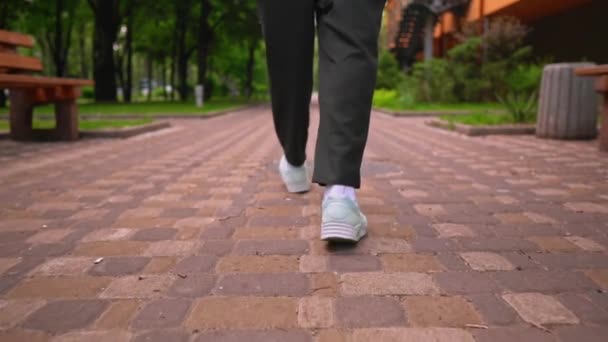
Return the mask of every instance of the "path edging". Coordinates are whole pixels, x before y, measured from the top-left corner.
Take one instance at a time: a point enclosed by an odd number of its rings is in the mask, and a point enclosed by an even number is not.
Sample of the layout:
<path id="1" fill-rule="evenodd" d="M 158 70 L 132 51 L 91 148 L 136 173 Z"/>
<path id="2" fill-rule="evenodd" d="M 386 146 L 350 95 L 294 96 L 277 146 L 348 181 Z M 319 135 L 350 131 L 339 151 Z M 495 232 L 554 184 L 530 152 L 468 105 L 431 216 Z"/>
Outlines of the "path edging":
<path id="1" fill-rule="evenodd" d="M 426 125 L 437 128 L 452 131 L 469 136 L 505 135 L 530 135 L 535 134 L 536 128 L 535 124 L 518 124 L 508 125 L 486 126 L 474 126 L 457 123 L 451 123 L 445 120 L 439 119 L 433 119 L 425 122 Z"/>

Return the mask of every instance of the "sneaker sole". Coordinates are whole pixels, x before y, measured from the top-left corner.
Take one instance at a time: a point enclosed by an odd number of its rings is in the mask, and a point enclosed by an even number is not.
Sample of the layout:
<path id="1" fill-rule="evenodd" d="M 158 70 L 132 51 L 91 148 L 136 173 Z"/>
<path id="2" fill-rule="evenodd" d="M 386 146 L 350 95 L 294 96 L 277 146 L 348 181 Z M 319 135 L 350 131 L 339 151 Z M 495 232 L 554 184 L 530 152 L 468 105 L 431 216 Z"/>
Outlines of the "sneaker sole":
<path id="1" fill-rule="evenodd" d="M 357 237 L 356 231 L 360 231 L 355 227 L 348 224 L 337 222 L 330 222 L 322 224 L 321 235 L 321 240 L 331 242 L 358 242 L 368 234 L 365 227 L 361 228 L 361 235 Z"/>
<path id="2" fill-rule="evenodd" d="M 285 183 L 288 192 L 291 193 L 304 193 L 310 191 L 311 186 L 310 183 L 306 182 L 307 183 L 297 183 L 291 184 Z"/>

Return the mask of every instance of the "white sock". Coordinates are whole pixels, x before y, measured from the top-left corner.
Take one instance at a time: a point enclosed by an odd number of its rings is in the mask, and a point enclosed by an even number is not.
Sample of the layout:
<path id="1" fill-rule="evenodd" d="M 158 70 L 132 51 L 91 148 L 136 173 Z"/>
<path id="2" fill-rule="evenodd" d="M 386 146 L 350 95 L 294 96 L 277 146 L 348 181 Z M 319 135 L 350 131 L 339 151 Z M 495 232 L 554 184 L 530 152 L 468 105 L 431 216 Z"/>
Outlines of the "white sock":
<path id="1" fill-rule="evenodd" d="M 332 186 L 327 186 L 325 191 L 324 198 L 330 197 L 335 198 L 348 198 L 356 202 L 356 193 L 354 188 L 349 186 L 337 185 L 330 185 Z"/>

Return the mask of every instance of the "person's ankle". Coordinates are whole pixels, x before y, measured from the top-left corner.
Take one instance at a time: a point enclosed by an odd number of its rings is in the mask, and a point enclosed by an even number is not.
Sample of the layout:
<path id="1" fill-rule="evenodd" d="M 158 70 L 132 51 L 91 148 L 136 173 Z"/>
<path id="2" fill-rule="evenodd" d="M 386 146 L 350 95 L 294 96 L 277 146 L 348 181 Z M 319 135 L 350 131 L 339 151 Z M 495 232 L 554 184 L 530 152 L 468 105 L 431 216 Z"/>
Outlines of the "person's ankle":
<path id="1" fill-rule="evenodd" d="M 336 198 L 348 198 L 355 202 L 357 201 L 355 188 L 353 187 L 341 185 L 327 185 L 324 196 L 325 200 L 329 197 Z"/>
<path id="2" fill-rule="evenodd" d="M 282 170 L 286 170 L 297 169 L 301 168 L 304 165 L 297 166 L 293 165 L 290 163 L 289 162 L 285 156 L 284 154 L 280 159 L 279 166 Z"/>

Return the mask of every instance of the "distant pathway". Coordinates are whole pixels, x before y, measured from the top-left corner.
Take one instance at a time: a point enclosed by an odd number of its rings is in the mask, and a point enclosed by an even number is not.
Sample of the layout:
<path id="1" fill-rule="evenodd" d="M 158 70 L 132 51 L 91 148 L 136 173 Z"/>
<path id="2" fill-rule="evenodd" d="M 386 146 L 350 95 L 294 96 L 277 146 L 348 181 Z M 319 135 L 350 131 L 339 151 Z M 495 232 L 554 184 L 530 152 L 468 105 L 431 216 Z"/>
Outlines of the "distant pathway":
<path id="1" fill-rule="evenodd" d="M 0 139 L 0 341 L 88 341 L 341 342 L 394 341 L 483 342 L 607 341 L 608 333 L 608 155 L 598 153 L 593 142 L 563 142 L 524 137 L 469 138 L 424 126 L 424 119 L 396 118 L 374 113 L 370 140 L 363 169 L 364 183 L 358 197 L 370 221 L 370 235 L 357 248 L 331 247 L 318 240 L 321 188 L 305 195 L 287 195 L 274 169 L 280 155 L 268 108 L 261 107 L 207 120 L 175 120 L 171 129 L 126 140 L 86 140 L 73 144 L 20 144 Z M 312 133 L 314 139 L 318 113 L 315 108 Z"/>

